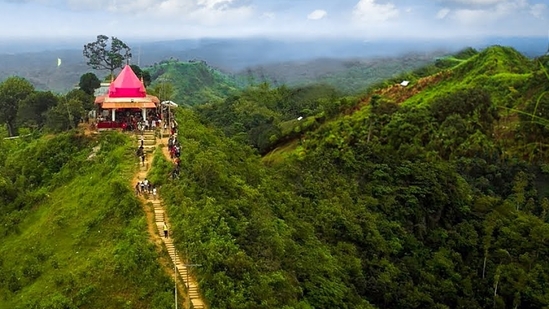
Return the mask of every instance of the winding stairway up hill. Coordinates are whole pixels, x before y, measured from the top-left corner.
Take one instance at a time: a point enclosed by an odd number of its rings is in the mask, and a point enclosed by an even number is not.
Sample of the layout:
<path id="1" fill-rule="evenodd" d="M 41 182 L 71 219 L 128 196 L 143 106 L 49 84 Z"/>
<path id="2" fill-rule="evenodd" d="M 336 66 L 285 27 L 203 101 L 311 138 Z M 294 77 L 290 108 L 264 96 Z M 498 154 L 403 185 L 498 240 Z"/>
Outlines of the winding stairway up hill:
<path id="1" fill-rule="evenodd" d="M 163 237 L 164 231 L 164 222 L 170 227 L 170 220 L 159 194 L 155 197 L 150 194 L 141 194 L 140 197 L 144 208 L 147 213 L 149 232 L 154 241 L 157 245 L 163 244 L 168 252 L 172 265 L 174 265 L 180 278 L 175 278 L 179 289 L 186 291 L 186 297 L 185 308 L 192 308 L 199 309 L 208 307 L 200 294 L 197 281 L 190 272 L 190 268 L 194 266 L 188 262 L 185 257 L 178 253 L 175 248 L 172 235 L 167 238 Z M 132 182 L 132 188 L 139 181 L 145 180 L 152 166 L 153 151 L 162 145 L 167 145 L 167 134 L 165 138 L 157 138 L 158 131 L 144 131 L 142 135 L 137 135 L 137 144 L 140 145 L 142 139 L 146 154 L 146 159 L 143 166 L 140 162 L 140 167 Z M 169 161 L 170 159 L 167 151 L 162 151 Z M 153 212 L 152 214 L 149 205 L 152 205 Z M 174 267 L 165 271 L 173 271 Z"/>

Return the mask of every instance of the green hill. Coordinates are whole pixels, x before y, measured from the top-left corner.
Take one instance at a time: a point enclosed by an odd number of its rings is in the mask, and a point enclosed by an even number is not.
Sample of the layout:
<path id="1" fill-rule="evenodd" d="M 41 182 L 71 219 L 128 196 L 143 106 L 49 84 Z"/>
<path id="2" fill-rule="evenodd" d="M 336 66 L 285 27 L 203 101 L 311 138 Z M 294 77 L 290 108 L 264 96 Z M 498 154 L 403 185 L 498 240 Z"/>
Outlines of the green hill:
<path id="1" fill-rule="evenodd" d="M 336 59 L 318 59 L 310 61 L 281 63 L 261 66 L 249 69 L 238 74 L 244 79 L 254 83 L 266 82 L 278 86 L 285 85 L 291 87 L 301 87 L 319 84 L 324 84 L 333 87 L 346 94 L 356 94 L 362 92 L 372 85 L 378 84 L 401 73 L 412 71 L 432 63 L 436 57 L 443 53 L 432 53 L 430 54 L 413 54 L 389 58 L 355 59 L 342 60 Z"/>
<path id="2" fill-rule="evenodd" d="M 173 95 L 170 99 L 179 104 L 193 106 L 206 103 L 222 101 L 226 97 L 238 91 L 242 86 L 235 77 L 223 73 L 210 67 L 204 61 L 194 61 L 184 62 L 173 60 L 165 60 L 146 69 L 150 72 L 152 81 L 151 89 L 163 82 L 173 85 L 174 91 Z"/>
<path id="3" fill-rule="evenodd" d="M 529 60 L 510 48 L 495 46 L 479 52 L 465 51 L 371 87 L 363 95 L 345 96 L 337 89 L 322 84 L 292 88 L 258 84 L 198 106 L 175 109 L 179 127 L 178 138 L 182 145 L 180 177 L 168 178 L 173 165 L 157 150 L 149 179 L 160 187 L 170 220 L 175 248 L 201 267 L 193 268 L 204 296 L 211 308 L 540 308 L 549 307 L 549 240 L 549 133 L 549 78 L 547 57 Z M 171 308 L 173 283 L 158 262 L 161 257 L 148 239 L 145 216 L 128 184 L 136 161 L 127 135 L 103 133 L 95 138 L 72 132 L 57 135 L 0 141 L 0 308 Z M 190 63 L 180 65 L 205 75 L 193 84 L 206 86 L 208 73 L 203 66 Z M 404 76 L 411 82 L 405 87 L 397 83 Z M 158 76 L 175 71 L 175 62 Z"/>
<path id="4" fill-rule="evenodd" d="M 395 85 L 374 89 L 341 109 L 343 113 L 333 113 L 301 133 L 286 146 L 284 158 L 266 166 L 250 145 L 258 147 L 241 136 L 256 128 L 261 131 L 275 106 L 301 104 L 283 89 L 252 89 L 220 105 L 232 108 L 196 113 L 180 109 L 178 116 L 183 153 L 181 178 L 172 182 L 160 177 L 170 170 L 167 162 L 157 165 L 157 180 L 164 182 L 166 200 L 172 217 L 178 222 L 176 247 L 203 265 L 197 272 L 206 297 L 214 308 L 542 308 L 549 306 L 549 294 L 545 287 L 549 274 L 547 234 L 549 230 L 549 185 L 546 126 L 549 108 L 549 78 L 539 64 L 547 62 L 547 58 L 528 60 L 509 48 L 491 47 L 428 76 L 419 77 L 406 87 Z M 248 120 L 226 138 L 219 129 L 204 126 L 202 122 L 209 119 L 225 131 L 236 116 Z M 268 104 L 264 109 L 249 109 L 250 104 L 262 100 Z M 317 108 L 314 115 L 327 112 L 322 108 Z M 320 97 L 311 102 L 322 102 Z"/>
<path id="5" fill-rule="evenodd" d="M 55 136 L 24 140 L 0 140 L 0 265 L 0 308 L 169 308 L 173 303 L 173 284 L 160 266 L 154 244 L 148 240 L 145 216 L 128 183 L 134 169 L 133 151 L 129 150 L 129 139 L 119 134 L 103 134 L 97 139 L 73 133 L 65 133 Z"/>

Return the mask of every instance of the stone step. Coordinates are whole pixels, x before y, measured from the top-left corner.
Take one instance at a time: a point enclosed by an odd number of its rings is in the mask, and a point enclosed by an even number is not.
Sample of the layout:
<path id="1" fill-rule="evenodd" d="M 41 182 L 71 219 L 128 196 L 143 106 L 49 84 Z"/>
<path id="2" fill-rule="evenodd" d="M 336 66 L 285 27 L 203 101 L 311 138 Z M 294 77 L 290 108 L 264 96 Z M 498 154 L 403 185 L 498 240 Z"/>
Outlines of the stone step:
<path id="1" fill-rule="evenodd" d="M 196 298 L 197 299 L 191 299 L 191 303 L 193 304 L 193 308 L 205 308 L 204 305 L 204 304 L 200 299 Z"/>
<path id="2" fill-rule="evenodd" d="M 144 148 L 148 146 L 155 146 L 156 142 L 155 140 L 145 140 L 143 144 L 144 146 Z"/>

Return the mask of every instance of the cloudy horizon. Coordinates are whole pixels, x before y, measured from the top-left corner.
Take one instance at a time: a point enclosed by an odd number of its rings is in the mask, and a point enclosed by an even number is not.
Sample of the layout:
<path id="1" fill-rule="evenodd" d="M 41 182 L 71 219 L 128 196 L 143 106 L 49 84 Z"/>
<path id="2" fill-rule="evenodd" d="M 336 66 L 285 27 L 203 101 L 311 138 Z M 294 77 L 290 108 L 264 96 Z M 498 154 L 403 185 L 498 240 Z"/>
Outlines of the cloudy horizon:
<path id="1" fill-rule="evenodd" d="M 3 19 L 4 26 L 0 32 L 0 39 L 75 39 L 86 38 L 91 41 L 99 34 L 118 37 L 124 40 L 159 40 L 213 37 L 226 38 L 264 37 L 285 38 L 344 38 L 365 40 L 390 39 L 426 39 L 481 38 L 489 36 L 516 37 L 534 37 L 547 36 L 549 28 L 549 11 L 547 0 L 435 0 L 431 1 L 397 0 L 342 0 L 338 1 L 244 0 L 0 0 L 0 10 L 8 13 Z"/>

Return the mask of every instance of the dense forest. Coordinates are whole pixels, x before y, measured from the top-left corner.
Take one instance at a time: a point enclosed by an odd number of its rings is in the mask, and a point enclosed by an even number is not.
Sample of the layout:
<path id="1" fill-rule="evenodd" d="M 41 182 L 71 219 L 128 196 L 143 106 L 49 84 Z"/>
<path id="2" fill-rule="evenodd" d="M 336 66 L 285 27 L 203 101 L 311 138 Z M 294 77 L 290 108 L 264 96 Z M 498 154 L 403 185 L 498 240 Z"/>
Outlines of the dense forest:
<path id="1" fill-rule="evenodd" d="M 529 59 L 509 47 L 494 46 L 478 52 L 472 48 L 377 84 L 352 97 L 329 85 L 285 86 L 275 87 L 262 82 L 198 106 L 177 108 L 178 138 L 182 145 L 180 177 L 168 178 L 173 165 L 157 150 L 149 180 L 158 185 L 171 219 L 176 248 L 201 267 L 193 268 L 210 308 L 543 308 L 549 306 L 549 170 L 546 139 L 549 114 L 549 57 Z M 0 200 L 4 225 L 0 230 L 0 306 L 42 308 L 106 307 L 169 308 L 170 284 L 146 235 L 144 216 L 125 179 L 132 170 L 133 156 L 127 137 L 118 133 L 89 137 L 73 131 L 53 136 L 35 134 L 20 140 L 0 140 Z M 43 295 L 56 295 L 55 304 L 49 302 Z M 106 304 L 107 297 L 116 300 L 117 305 Z M 399 84 L 403 78 L 411 82 L 405 87 Z"/>
<path id="2" fill-rule="evenodd" d="M 450 59 L 441 59 L 432 67 L 409 74 L 411 85 L 374 88 L 353 103 L 327 104 L 338 111 L 327 113 L 322 102 L 354 102 L 330 92 L 326 96 L 310 96 L 310 101 L 287 99 L 305 90 L 269 89 L 265 84 L 248 90 L 224 102 L 200 108 L 198 113 L 182 109 L 178 114 L 183 149 L 181 179 L 166 181 L 169 164 L 158 154 L 154 181 L 165 181 L 164 196 L 176 223 L 177 245 L 191 260 L 204 266 L 195 270 L 213 308 L 543 308 L 549 306 L 548 214 L 548 175 L 545 134 L 549 89 L 548 58 L 527 59 L 512 49 L 496 46 L 477 53 L 469 50 Z M 287 103 L 302 112 L 307 108 L 317 125 L 301 132 L 296 141 L 285 141 L 278 150 L 262 157 L 259 155 L 265 148 L 253 141 L 265 133 L 266 123 L 279 130 L 287 120 L 299 115 L 284 109 Z"/>

